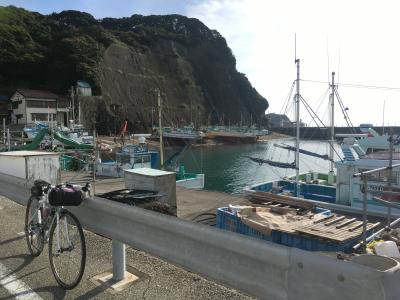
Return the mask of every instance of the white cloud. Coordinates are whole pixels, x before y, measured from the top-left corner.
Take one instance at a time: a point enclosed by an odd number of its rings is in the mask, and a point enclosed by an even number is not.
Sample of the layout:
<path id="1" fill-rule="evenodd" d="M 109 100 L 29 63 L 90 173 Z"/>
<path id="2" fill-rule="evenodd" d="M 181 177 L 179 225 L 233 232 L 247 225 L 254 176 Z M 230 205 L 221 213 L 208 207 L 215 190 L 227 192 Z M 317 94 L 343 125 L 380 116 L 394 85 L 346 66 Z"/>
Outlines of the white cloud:
<path id="1" fill-rule="evenodd" d="M 246 74 L 253 85 L 270 103 L 270 112 L 279 112 L 295 77 L 294 52 L 294 34 L 297 33 L 297 55 L 301 60 L 301 78 L 326 81 L 330 70 L 338 72 L 340 82 L 370 85 L 400 87 L 399 77 L 400 65 L 398 36 L 397 32 L 400 27 L 400 19 L 397 15 L 400 5 L 395 1 L 354 1 L 338 0 L 333 2 L 324 0 L 312 1 L 284 0 L 280 1 L 258 0 L 206 0 L 187 6 L 187 16 L 199 18 L 209 27 L 217 30 L 225 37 L 237 60 L 237 70 Z M 397 112 L 400 108 L 400 92 L 339 87 L 339 92 L 355 124 L 368 123 L 382 124 L 382 100 L 386 99 L 386 122 L 399 125 Z M 315 104 L 328 86 L 302 82 L 301 93 L 310 104 Z M 340 112 L 336 112 L 336 123 L 345 124 Z M 320 114 L 323 115 L 327 105 L 321 105 Z M 303 108 L 302 119 L 309 120 L 305 113 Z M 330 69 L 328 72 L 328 52 Z"/>

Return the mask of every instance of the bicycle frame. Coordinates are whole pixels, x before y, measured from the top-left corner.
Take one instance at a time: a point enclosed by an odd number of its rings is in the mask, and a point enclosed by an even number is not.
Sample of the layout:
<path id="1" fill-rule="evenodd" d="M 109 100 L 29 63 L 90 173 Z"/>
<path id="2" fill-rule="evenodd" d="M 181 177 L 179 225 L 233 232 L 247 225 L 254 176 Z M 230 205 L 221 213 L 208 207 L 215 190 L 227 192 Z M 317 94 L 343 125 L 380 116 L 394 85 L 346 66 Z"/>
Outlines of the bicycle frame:
<path id="1" fill-rule="evenodd" d="M 25 218 L 25 233 L 29 251 L 33 257 L 39 256 L 43 250 L 43 246 L 47 243 L 49 247 L 49 255 L 50 265 L 54 276 L 58 284 L 65 289 L 71 289 L 77 286 L 81 280 L 84 272 L 86 261 L 86 244 L 82 226 L 76 216 L 67 210 L 63 205 L 64 204 L 79 205 L 82 200 L 90 197 L 90 184 L 87 182 L 85 186 L 68 184 L 59 185 L 55 187 L 43 181 L 38 180 L 32 189 L 31 196 L 28 202 Z M 63 198 L 58 199 L 58 194 L 59 190 L 55 190 L 56 196 L 56 201 L 52 204 L 62 204 L 54 206 L 50 204 L 50 196 L 53 197 L 51 193 L 56 188 L 72 187 L 77 191 L 81 191 L 83 199 L 75 198 L 71 203 L 63 202 Z M 74 272 L 72 277 L 68 276 L 69 267 L 72 263 L 72 268 L 76 268 L 76 272 Z M 69 261 L 67 271 L 67 273 L 63 272 L 63 262 Z M 75 255 L 79 256 L 74 260 Z M 62 254 L 66 252 L 66 256 Z"/>
<path id="2" fill-rule="evenodd" d="M 35 214 L 30 221 L 38 214 L 38 222 L 42 227 L 44 231 L 44 241 L 47 241 L 49 233 L 49 229 L 55 221 L 57 222 L 56 231 L 57 248 L 57 252 L 63 251 L 60 244 L 60 227 L 63 225 L 60 225 L 60 216 L 61 210 L 65 208 L 62 206 L 51 206 L 49 203 L 47 194 L 41 197 L 38 202 L 39 206 Z M 65 220 L 64 224 L 66 236 L 68 247 L 67 249 L 73 249 L 73 245 L 70 240 L 67 221 Z M 43 209 L 47 209 L 50 205 L 50 209 L 55 209 L 55 212 L 51 211 L 49 216 L 43 217 L 42 215 Z M 47 223 L 46 220 L 51 217 L 51 220 Z"/>

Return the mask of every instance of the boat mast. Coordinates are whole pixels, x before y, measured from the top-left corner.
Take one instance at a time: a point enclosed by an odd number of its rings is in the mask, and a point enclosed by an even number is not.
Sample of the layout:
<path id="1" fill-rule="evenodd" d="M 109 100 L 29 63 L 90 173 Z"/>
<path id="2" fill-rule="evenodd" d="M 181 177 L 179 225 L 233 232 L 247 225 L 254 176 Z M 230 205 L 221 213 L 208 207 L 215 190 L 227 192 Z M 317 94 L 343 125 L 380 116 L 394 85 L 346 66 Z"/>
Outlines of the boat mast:
<path id="1" fill-rule="evenodd" d="M 334 105 L 335 85 L 335 72 L 332 72 L 331 94 L 330 97 L 330 141 L 329 139 L 330 147 L 330 151 L 329 155 L 330 161 L 330 173 L 334 173 L 334 148 L 333 150 L 334 142 Z"/>
<path id="2" fill-rule="evenodd" d="M 296 185 L 295 196 L 298 197 L 299 195 L 299 159 L 300 137 L 300 59 L 295 59 L 295 61 L 297 68 L 296 90 L 295 101 L 296 123 L 296 146 L 295 144 L 296 150 L 295 156 L 296 174 Z"/>

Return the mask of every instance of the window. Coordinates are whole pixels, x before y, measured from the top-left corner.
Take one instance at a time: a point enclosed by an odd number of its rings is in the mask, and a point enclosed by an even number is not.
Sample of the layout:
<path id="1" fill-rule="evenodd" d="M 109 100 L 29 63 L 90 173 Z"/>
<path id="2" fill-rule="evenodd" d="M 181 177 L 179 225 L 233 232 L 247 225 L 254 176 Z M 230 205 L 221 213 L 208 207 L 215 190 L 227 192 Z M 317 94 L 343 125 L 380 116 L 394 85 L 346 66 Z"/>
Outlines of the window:
<path id="1" fill-rule="evenodd" d="M 27 107 L 34 108 L 50 108 L 55 109 L 56 107 L 56 101 L 41 101 L 31 100 L 27 100 L 26 103 Z"/>
<path id="2" fill-rule="evenodd" d="M 32 113 L 31 116 L 31 120 L 34 121 L 48 121 L 49 118 L 51 118 L 51 113 L 50 115 L 46 113 Z M 53 121 L 57 120 L 56 119 L 56 114 L 52 114 L 53 116 Z"/>
<path id="3" fill-rule="evenodd" d="M 140 156 L 135 156 L 134 159 L 134 163 L 136 164 L 140 163 L 144 164 L 142 163 L 147 163 L 151 161 L 150 156 L 151 155 L 144 155 Z"/>
<path id="4" fill-rule="evenodd" d="M 389 176 L 389 170 L 383 170 L 381 171 L 369 174 L 368 177 L 368 181 L 371 182 L 388 182 Z M 393 171 L 392 172 L 391 183 L 393 184 L 397 184 L 398 179 L 399 175 L 399 172 Z M 368 171 L 368 169 L 359 169 L 359 172 L 363 172 Z"/>

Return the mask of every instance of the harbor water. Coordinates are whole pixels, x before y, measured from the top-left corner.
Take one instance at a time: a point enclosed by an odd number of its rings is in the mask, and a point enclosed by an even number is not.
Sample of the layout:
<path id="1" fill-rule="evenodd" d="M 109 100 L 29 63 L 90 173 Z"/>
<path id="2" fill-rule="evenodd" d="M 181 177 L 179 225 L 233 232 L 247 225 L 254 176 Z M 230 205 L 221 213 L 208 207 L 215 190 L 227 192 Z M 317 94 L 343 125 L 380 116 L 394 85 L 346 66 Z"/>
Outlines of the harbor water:
<path id="1" fill-rule="evenodd" d="M 266 164 L 261 165 L 243 156 L 248 156 L 277 161 L 292 163 L 294 160 L 294 152 L 273 146 L 279 144 L 294 145 L 294 139 L 283 139 L 253 144 L 231 145 L 227 145 L 203 147 L 193 147 L 185 153 L 181 160 L 184 165 L 187 172 L 205 173 L 205 189 L 230 193 L 241 193 L 244 187 L 266 181 L 277 179 L 295 174 L 295 169 L 282 169 L 270 166 Z M 318 158 L 300 154 L 300 172 L 316 171 L 327 173 L 330 165 L 329 161 Z M 308 150 L 320 154 L 329 154 L 329 144 L 325 141 L 301 141 L 300 145 L 302 149 Z M 335 149 L 337 153 L 341 154 L 339 146 L 335 144 Z M 335 153 L 335 159 L 339 159 L 337 155 Z"/>

